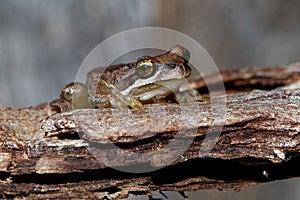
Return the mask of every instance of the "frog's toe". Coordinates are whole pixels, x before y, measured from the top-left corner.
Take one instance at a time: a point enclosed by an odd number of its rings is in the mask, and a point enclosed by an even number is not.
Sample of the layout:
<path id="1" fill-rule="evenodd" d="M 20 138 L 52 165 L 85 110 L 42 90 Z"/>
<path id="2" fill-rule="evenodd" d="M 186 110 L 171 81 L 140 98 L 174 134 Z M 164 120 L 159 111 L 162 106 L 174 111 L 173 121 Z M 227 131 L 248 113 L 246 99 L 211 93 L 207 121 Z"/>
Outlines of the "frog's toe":
<path id="1" fill-rule="evenodd" d="M 131 97 L 129 101 L 129 105 L 132 109 L 137 110 L 138 110 L 142 109 L 143 105 L 141 102 L 136 99 L 132 97 Z"/>
<path id="2" fill-rule="evenodd" d="M 125 100 L 117 97 L 118 96 L 113 96 L 109 99 L 110 107 L 117 108 L 120 110 L 124 110 L 123 111 L 128 109 L 128 105 L 129 105 L 128 101 Z"/>

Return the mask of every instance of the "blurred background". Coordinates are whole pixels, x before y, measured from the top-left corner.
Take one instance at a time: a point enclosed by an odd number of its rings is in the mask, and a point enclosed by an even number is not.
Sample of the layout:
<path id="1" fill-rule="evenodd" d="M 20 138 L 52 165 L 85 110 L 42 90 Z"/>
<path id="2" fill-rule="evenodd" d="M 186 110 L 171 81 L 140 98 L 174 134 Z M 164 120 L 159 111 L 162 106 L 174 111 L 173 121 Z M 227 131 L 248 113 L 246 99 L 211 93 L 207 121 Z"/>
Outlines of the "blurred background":
<path id="1" fill-rule="evenodd" d="M 31 0 L 0 1 L 0 104 L 6 106 L 28 106 L 46 102 L 58 97 L 61 89 L 68 83 L 74 80 L 77 71 L 82 61 L 91 50 L 103 40 L 119 32 L 138 27 L 153 26 L 169 28 L 184 33 L 199 42 L 209 53 L 220 69 L 236 68 L 254 65 L 288 64 L 300 60 L 300 1 L 294 0 L 190 0 L 183 1 L 179 0 L 90 0 L 85 1 L 77 0 L 53 0 L 49 1 Z M 289 180 L 266 184 L 237 193 L 230 192 L 204 191 L 189 193 L 191 199 L 300 199 L 300 188 L 298 179 Z M 183 199 L 175 193 L 168 193 L 172 199 Z M 133 199 L 148 199 L 141 197 L 136 197 Z"/>

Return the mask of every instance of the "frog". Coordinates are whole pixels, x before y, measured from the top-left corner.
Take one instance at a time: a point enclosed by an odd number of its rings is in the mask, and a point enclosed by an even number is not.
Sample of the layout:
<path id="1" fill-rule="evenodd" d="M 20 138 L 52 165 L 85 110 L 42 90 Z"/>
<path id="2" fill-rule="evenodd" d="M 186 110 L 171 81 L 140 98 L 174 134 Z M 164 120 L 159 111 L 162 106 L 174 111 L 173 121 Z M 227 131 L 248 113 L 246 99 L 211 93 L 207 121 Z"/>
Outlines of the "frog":
<path id="1" fill-rule="evenodd" d="M 165 53 L 154 56 L 147 55 L 140 57 L 134 62 L 123 64 L 112 65 L 105 68 L 101 67 L 97 67 L 88 72 L 86 84 L 75 82 L 68 84 L 63 88 L 59 99 L 54 100 L 50 104 L 57 112 L 62 112 L 74 109 L 97 108 L 117 108 L 121 110 L 129 109 L 138 110 L 142 109 L 143 105 L 151 103 L 167 102 L 168 97 L 174 95 L 176 103 L 189 102 L 189 96 L 198 96 L 194 91 L 188 95 L 180 92 L 180 87 L 187 79 L 191 74 L 191 68 L 188 63 L 190 53 L 186 48 L 178 44 Z"/>

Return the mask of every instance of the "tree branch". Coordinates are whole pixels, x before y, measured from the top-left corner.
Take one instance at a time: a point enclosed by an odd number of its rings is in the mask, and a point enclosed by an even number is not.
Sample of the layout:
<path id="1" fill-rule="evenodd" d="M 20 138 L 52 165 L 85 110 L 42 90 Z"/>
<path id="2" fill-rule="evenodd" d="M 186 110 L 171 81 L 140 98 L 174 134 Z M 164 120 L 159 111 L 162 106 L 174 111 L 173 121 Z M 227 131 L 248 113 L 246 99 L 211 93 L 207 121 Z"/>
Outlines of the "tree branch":
<path id="1" fill-rule="evenodd" d="M 0 141 L 1 145 L 0 156 L 0 191 L 3 198 L 24 197 L 35 199 L 42 198 L 59 198 L 118 199 L 126 197 L 130 194 L 147 195 L 153 190 L 191 191 L 201 189 L 224 188 L 234 188 L 238 190 L 259 183 L 299 176 L 300 108 L 300 92 L 296 82 L 300 80 L 300 64 L 296 63 L 287 67 L 259 67 L 221 72 L 227 90 L 234 94 L 214 97 L 206 102 L 198 102 L 183 105 L 173 104 L 149 104 L 139 111 L 128 110 L 123 112 L 113 109 L 94 109 L 76 110 L 55 114 L 47 104 L 29 108 L 12 108 L 0 107 Z M 200 78 L 193 81 L 191 86 L 204 93 L 207 85 L 218 85 L 214 74 L 204 79 Z M 294 89 L 274 89 L 294 83 Z M 250 90 L 255 88 L 271 90 Z M 126 173 L 133 172 L 141 171 L 144 173 Z"/>

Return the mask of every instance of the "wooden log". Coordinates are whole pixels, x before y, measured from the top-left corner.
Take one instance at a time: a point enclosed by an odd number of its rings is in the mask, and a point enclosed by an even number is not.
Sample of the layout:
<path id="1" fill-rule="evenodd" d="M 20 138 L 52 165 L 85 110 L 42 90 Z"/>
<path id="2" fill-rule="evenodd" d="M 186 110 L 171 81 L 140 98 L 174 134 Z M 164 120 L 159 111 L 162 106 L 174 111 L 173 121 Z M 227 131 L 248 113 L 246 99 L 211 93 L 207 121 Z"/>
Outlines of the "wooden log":
<path id="1" fill-rule="evenodd" d="M 299 79 L 299 63 L 286 67 L 274 67 L 250 68 L 221 72 L 227 90 L 236 94 L 217 96 L 206 102 L 198 102 L 182 105 L 166 103 L 145 105 L 142 110 L 122 112 L 114 109 L 95 109 L 75 110 L 56 114 L 48 104 L 27 108 L 9 108 L 0 106 L 0 193 L 3 198 L 28 198 L 32 199 L 59 198 L 116 199 L 125 198 L 130 194 L 149 195 L 150 191 L 192 191 L 202 189 L 233 188 L 237 190 L 264 182 L 299 176 L 300 130 L 300 90 L 297 86 Z M 202 77 L 191 84 L 201 92 L 205 86 Z M 255 88 L 271 90 L 247 90 Z M 205 84 L 220 84 L 213 81 Z M 294 87 L 284 87 L 290 83 Z M 279 86 L 284 88 L 275 89 Z"/>

